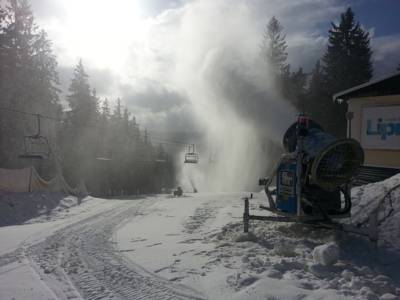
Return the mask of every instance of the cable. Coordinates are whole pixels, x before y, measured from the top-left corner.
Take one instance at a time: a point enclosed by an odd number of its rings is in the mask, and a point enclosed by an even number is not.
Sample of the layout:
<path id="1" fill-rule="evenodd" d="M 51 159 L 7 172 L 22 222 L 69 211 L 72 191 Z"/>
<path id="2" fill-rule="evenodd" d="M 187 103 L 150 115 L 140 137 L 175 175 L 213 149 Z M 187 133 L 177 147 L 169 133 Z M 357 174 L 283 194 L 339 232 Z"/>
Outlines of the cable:
<path id="1" fill-rule="evenodd" d="M 28 115 L 35 116 L 39 116 L 43 118 L 61 122 L 62 120 L 58 118 L 50 116 L 44 115 L 41 114 L 28 112 L 14 109 L 10 108 L 0 107 L 0 110 L 3 110 L 18 113 Z"/>
<path id="2" fill-rule="evenodd" d="M 37 116 L 40 118 L 48 119 L 54 121 L 62 122 L 65 121 L 65 120 L 51 116 L 41 114 L 37 113 L 28 112 L 20 110 L 9 108 L 4 107 L 0 107 L 0 110 L 16 113 L 25 114 L 23 115 Z M 147 137 L 148 139 L 157 143 L 164 144 L 178 145 L 182 145 L 189 146 L 194 145 L 193 143 L 189 143 L 178 141 L 171 141 L 165 140 L 149 137 Z M 88 124 L 84 124 L 85 126 L 90 127 L 102 129 L 104 129 L 104 127 Z M 146 130 L 145 130 L 145 132 L 150 132 Z"/>
<path id="3" fill-rule="evenodd" d="M 169 141 L 156 138 L 149 137 L 148 139 L 153 140 L 151 141 L 157 142 L 163 144 L 180 145 L 190 146 L 194 144 L 193 143 L 189 143 L 177 141 Z"/>
<path id="4" fill-rule="evenodd" d="M 179 145 L 192 146 L 195 144 L 193 143 L 185 142 L 181 141 L 171 140 L 164 140 L 163 138 L 151 137 L 148 139 L 164 144 Z M 144 130 L 148 133 L 157 135 L 164 134 L 166 133 L 152 130 L 146 130 L 148 129 Z"/>

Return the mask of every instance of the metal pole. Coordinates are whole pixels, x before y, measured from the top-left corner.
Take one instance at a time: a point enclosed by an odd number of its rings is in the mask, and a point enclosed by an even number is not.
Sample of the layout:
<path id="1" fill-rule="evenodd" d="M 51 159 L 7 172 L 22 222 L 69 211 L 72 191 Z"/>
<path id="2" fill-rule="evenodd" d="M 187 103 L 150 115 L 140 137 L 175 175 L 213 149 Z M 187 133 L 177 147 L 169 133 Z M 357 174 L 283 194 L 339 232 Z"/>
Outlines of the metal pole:
<path id="1" fill-rule="evenodd" d="M 296 186 L 297 206 L 297 216 L 301 216 L 301 184 L 302 164 L 302 155 L 303 141 L 303 137 L 299 136 L 298 137 L 297 153 L 296 180 Z"/>
<path id="2" fill-rule="evenodd" d="M 351 129 L 352 124 L 352 120 L 354 116 L 354 113 L 350 111 L 349 111 L 346 113 L 346 117 L 348 121 L 348 138 L 351 138 L 352 132 L 352 127 Z"/>
<path id="3" fill-rule="evenodd" d="M 250 217 L 249 210 L 249 199 L 246 197 L 244 200 L 245 205 L 244 210 L 243 218 L 244 228 L 244 233 L 248 233 L 249 227 L 249 221 Z"/>
<path id="4" fill-rule="evenodd" d="M 352 130 L 351 127 L 352 121 L 353 120 L 349 119 L 349 128 L 348 137 L 351 138 L 351 134 Z"/>
<path id="5" fill-rule="evenodd" d="M 39 136 L 41 132 L 41 127 L 40 118 L 40 114 L 35 115 L 37 116 L 38 131 L 37 136 Z"/>

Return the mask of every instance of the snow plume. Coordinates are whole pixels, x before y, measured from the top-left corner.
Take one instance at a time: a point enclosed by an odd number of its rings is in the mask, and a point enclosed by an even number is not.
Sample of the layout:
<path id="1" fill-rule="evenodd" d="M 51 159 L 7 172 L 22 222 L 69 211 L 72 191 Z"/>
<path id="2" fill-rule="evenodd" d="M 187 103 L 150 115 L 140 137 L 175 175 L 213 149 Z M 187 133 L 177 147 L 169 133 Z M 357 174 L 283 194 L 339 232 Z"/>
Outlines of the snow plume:
<path id="1" fill-rule="evenodd" d="M 265 176 L 266 169 L 276 162 L 270 160 L 272 148 L 271 144 L 280 145 L 283 133 L 295 118 L 297 112 L 277 92 L 268 74 L 268 66 L 260 54 L 261 34 L 254 20 L 252 11 L 245 3 L 233 5 L 229 2 L 202 1 L 187 4 L 182 11 L 175 48 L 177 48 L 174 83 L 188 95 L 202 128 L 205 128 L 204 138 L 199 147 L 200 161 L 198 165 L 184 165 L 181 170 L 181 184 L 188 189 L 195 187 L 201 191 L 233 191 L 254 189 L 260 176 Z M 210 157 L 214 163 L 209 162 Z"/>

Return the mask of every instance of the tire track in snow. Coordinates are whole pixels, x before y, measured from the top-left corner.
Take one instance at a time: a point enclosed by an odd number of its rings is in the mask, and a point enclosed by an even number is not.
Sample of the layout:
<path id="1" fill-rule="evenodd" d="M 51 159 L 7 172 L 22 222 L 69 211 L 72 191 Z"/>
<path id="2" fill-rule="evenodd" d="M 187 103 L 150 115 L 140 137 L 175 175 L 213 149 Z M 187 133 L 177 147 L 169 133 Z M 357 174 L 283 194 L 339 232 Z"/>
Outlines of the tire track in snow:
<path id="1" fill-rule="evenodd" d="M 191 234 L 195 233 L 205 224 L 209 221 L 209 220 L 214 219 L 217 214 L 220 207 L 216 206 L 213 202 L 206 202 L 208 203 L 204 203 L 201 207 L 196 208 L 194 212 L 184 223 L 185 232 Z"/>
<path id="2" fill-rule="evenodd" d="M 33 268 L 54 291 L 57 296 L 63 299 L 153 299 L 203 299 L 201 295 L 195 291 L 182 285 L 175 284 L 149 273 L 140 267 L 128 261 L 116 248 L 112 239 L 115 228 L 125 220 L 139 214 L 139 209 L 155 203 L 148 199 L 140 202 L 136 201 L 124 204 L 115 209 L 91 217 L 62 229 L 42 242 L 32 246 L 24 251 L 24 256 L 29 259 Z"/>

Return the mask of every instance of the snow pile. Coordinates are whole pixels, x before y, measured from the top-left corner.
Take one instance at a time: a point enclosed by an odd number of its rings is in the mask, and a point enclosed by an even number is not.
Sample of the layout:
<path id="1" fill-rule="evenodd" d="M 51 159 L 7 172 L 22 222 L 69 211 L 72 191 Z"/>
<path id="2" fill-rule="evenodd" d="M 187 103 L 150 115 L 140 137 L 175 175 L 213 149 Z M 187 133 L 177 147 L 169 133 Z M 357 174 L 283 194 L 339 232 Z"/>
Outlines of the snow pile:
<path id="1" fill-rule="evenodd" d="M 71 196 L 66 196 L 65 194 L 56 192 L 23 192 L 19 193 L 0 193 L 0 226 L 6 226 L 20 224 L 27 222 L 33 218 L 36 218 L 41 216 L 46 219 L 56 213 L 67 209 L 78 204 L 78 198 Z"/>
<path id="2" fill-rule="evenodd" d="M 239 295 L 250 299 L 259 297 L 279 299 L 298 299 L 299 294 L 312 299 L 316 298 L 385 299 L 400 299 L 400 275 L 398 271 L 400 264 L 400 252 L 392 252 L 393 248 L 398 249 L 400 237 L 400 188 L 390 193 L 391 199 L 383 199 L 388 191 L 400 183 L 400 174 L 385 181 L 355 188 L 352 192 L 353 198 L 352 223 L 363 222 L 379 205 L 379 248 L 365 238 L 347 234 L 337 234 L 331 230 L 317 229 L 299 224 L 290 224 L 256 221 L 251 222 L 249 233 L 243 233 L 243 225 L 241 221 L 229 223 L 222 227 L 220 231 L 209 235 L 206 242 L 216 244 L 215 248 L 205 253 L 209 258 L 205 270 L 211 273 L 222 267 L 228 273 L 226 282 Z M 262 214 L 254 200 L 251 204 L 253 214 Z M 286 291 L 284 296 L 271 293 L 271 283 L 278 294 L 280 287 Z M 385 218 L 391 210 L 390 216 Z"/>
<path id="3" fill-rule="evenodd" d="M 372 212 L 377 211 L 378 215 L 379 229 L 378 227 L 379 241 L 379 246 L 400 251 L 400 173 L 384 181 L 353 188 L 352 191 L 352 201 L 353 205 L 351 215 L 351 223 L 362 223 L 367 220 Z"/>
<path id="4" fill-rule="evenodd" d="M 325 266 L 329 266 L 334 264 L 338 261 L 340 250 L 337 244 L 332 242 L 330 243 L 325 244 L 315 247 L 313 251 L 313 257 L 314 261 L 316 264 L 320 264 Z"/>
<path id="5" fill-rule="evenodd" d="M 242 220 L 243 206 L 242 195 L 226 194 L 200 194 L 185 198 L 165 198 L 123 227 L 117 235 L 120 251 L 134 262 L 144 266 L 150 271 L 173 282 L 188 285 L 202 292 L 211 299 L 398 299 L 400 295 L 400 253 L 386 247 L 386 243 L 381 243 L 378 248 L 364 237 L 298 224 L 257 221 L 251 219 L 249 233 L 244 233 Z M 383 182 L 353 189 L 353 223 L 363 222 L 376 207 L 387 191 L 400 182 L 400 175 Z M 399 195 L 397 191 L 391 193 L 393 211 L 390 217 L 380 223 L 380 238 L 392 237 L 392 243 L 398 242 L 398 203 Z M 255 194 L 254 198 L 250 200 L 250 213 L 257 215 L 269 215 L 269 213 L 258 209 L 260 203 L 265 205 L 266 199 L 264 195 Z M 382 203 L 382 211 L 378 219 L 382 220 L 387 213 L 390 205 L 385 199 Z M 156 219 L 161 226 L 153 226 Z"/>
<path id="6" fill-rule="evenodd" d="M 321 229 L 317 230 L 297 224 L 276 224 L 265 222 L 253 222 L 251 229 L 252 233 L 242 234 L 242 224 L 234 223 L 226 225 L 220 233 L 209 238 L 216 244 L 215 249 L 208 251 L 209 260 L 206 271 L 210 272 L 221 267 L 226 268 L 227 276 L 226 283 L 241 296 L 247 295 L 247 299 L 259 299 L 256 297 L 276 297 L 272 299 L 296 299 L 301 294 L 304 298 L 333 299 L 399 299 L 400 293 L 400 280 L 397 276 L 399 264 L 387 265 L 382 264 L 380 257 L 374 250 L 374 245 L 364 239 L 352 236 L 340 238 L 338 242 L 333 242 L 337 237 L 334 232 Z M 285 290 L 285 296 L 274 293 L 268 294 L 272 285 L 278 293 L 280 287 Z M 399 256 L 393 256 L 392 260 L 396 261 Z M 342 244 L 348 244 L 347 248 Z"/>

